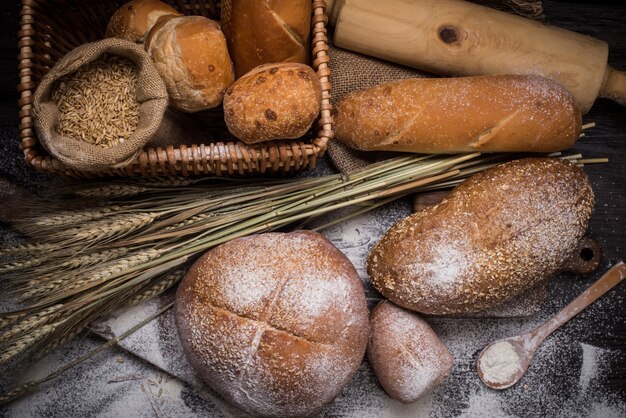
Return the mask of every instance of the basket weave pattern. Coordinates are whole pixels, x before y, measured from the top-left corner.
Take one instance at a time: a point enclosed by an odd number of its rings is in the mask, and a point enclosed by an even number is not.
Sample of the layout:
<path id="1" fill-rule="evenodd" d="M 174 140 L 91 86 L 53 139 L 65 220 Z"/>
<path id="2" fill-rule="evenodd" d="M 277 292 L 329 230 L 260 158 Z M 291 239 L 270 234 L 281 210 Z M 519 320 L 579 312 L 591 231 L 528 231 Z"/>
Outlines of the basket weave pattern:
<path id="1" fill-rule="evenodd" d="M 144 149 L 127 167 L 99 172 L 84 172 L 70 169 L 49 155 L 40 145 L 33 127 L 32 112 L 33 93 L 43 76 L 62 56 L 79 45 L 101 39 L 110 17 L 125 1 L 121 0 L 100 0 L 95 2 L 80 0 L 22 0 L 21 29 L 18 35 L 19 93 L 20 141 L 26 162 L 37 170 L 75 178 L 108 176 L 207 175 L 221 176 L 273 172 L 287 172 L 314 167 L 318 158 L 326 151 L 328 141 L 333 137 L 331 110 L 330 76 L 325 6 L 324 0 L 313 0 L 312 33 L 311 41 L 312 53 L 312 65 L 319 77 L 322 87 L 321 110 L 317 125 L 317 132 L 313 133 L 310 141 L 295 140 L 285 141 L 273 141 L 251 145 L 240 142 L 220 128 L 219 136 L 225 140 L 202 144 L 194 144 Z M 200 15 L 215 19 L 219 18 L 219 6 L 214 0 L 164 0 L 186 15 Z"/>

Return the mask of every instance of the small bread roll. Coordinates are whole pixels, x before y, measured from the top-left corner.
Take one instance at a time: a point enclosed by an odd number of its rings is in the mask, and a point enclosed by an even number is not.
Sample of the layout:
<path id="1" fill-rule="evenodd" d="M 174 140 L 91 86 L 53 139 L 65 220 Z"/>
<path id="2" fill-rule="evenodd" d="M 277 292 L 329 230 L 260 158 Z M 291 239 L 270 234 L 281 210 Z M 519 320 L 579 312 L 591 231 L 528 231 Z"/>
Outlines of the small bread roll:
<path id="1" fill-rule="evenodd" d="M 368 359 L 377 378 L 385 390 L 391 397 L 404 403 L 412 403 L 442 383 L 452 369 L 454 360 L 450 352 L 428 324 L 416 314 L 401 308 L 388 301 L 382 301 L 373 310 L 370 317 L 370 337 L 367 351 Z"/>
<path id="2" fill-rule="evenodd" d="M 360 365 L 367 347 L 368 311 L 362 284 L 354 267 L 344 255 L 320 234 L 307 231 L 290 233 L 270 233 L 232 240 L 209 251 L 192 266 L 177 291 L 174 314 L 179 335 L 186 356 L 201 378 L 229 402 L 251 415 L 267 417 L 299 417 L 313 414 L 338 395 Z"/>
<path id="3" fill-rule="evenodd" d="M 224 102 L 225 121 L 230 132 L 243 142 L 250 144 L 269 140 L 299 138 L 306 134 L 319 114 L 321 105 L 321 83 L 312 68 L 304 64 L 290 63 L 277 63 L 258 66 L 235 82 L 228 90 Z"/>
<path id="4" fill-rule="evenodd" d="M 170 15 L 175 16 L 182 16 L 177 10 L 166 4 L 157 0 L 132 0 L 119 8 L 111 18 L 106 29 L 106 37 L 116 37 L 125 39 L 138 43 L 143 42 L 147 34 L 160 18 Z"/>
<path id="5" fill-rule="evenodd" d="M 170 103 L 179 110 L 187 112 L 195 112 L 212 108 L 220 105 L 227 89 L 234 82 L 234 69 L 228 53 L 225 38 L 216 22 L 204 17 L 196 16 L 184 16 L 169 19 L 156 25 L 148 36 L 145 47 L 154 62 L 157 69 L 164 80 L 170 96 Z"/>

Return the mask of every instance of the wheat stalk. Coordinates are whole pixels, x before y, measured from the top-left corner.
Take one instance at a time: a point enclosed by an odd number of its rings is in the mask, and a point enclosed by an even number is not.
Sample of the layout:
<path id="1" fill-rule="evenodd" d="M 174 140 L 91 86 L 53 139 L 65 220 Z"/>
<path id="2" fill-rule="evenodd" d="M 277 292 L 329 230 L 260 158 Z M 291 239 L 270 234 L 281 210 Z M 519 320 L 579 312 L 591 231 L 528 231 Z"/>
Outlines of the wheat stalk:
<path id="1" fill-rule="evenodd" d="M 94 199 L 127 197 L 132 196 L 150 190 L 150 188 L 139 184 L 124 183 L 120 184 L 112 183 L 111 184 L 95 186 L 87 188 L 77 189 L 73 190 L 73 194 L 82 197 Z"/>
<path id="2" fill-rule="evenodd" d="M 156 258 L 163 253 L 163 250 L 149 249 L 135 253 L 131 253 L 104 264 L 94 269 L 87 270 L 83 273 L 79 272 L 71 273 L 61 278 L 43 284 L 39 286 L 35 286 L 33 281 L 29 282 L 30 285 L 28 290 L 22 294 L 23 300 L 38 298 L 42 298 L 59 291 L 65 292 L 61 298 L 63 298 L 109 279 L 119 273 L 128 269 L 145 263 Z M 126 254 L 127 250 L 120 251 L 112 250 L 104 252 L 106 256 Z M 72 261 L 68 259 L 68 264 Z"/>
<path id="3" fill-rule="evenodd" d="M 47 227 L 64 226 L 87 222 L 105 217 L 122 210 L 122 207 L 118 206 L 111 206 L 97 209 L 80 211 L 80 210 L 67 211 L 47 216 L 45 215 L 41 215 L 27 219 L 27 222 L 23 222 L 26 227 L 38 228 Z"/>
<path id="4" fill-rule="evenodd" d="M 6 363 L 20 354 L 27 350 L 53 332 L 58 327 L 62 324 L 63 321 L 59 321 L 52 324 L 46 324 L 35 329 L 30 333 L 24 335 L 19 339 L 8 345 L 0 354 L 0 366 Z"/>
<path id="5" fill-rule="evenodd" d="M 0 274 L 4 274 L 16 271 L 34 267 L 42 264 L 46 260 L 39 258 L 32 258 L 25 261 L 18 261 L 5 264 L 0 266 Z"/>
<path id="6" fill-rule="evenodd" d="M 31 330 L 49 322 L 57 318 L 62 314 L 59 311 L 63 308 L 63 304 L 57 304 L 43 310 L 33 315 L 28 317 L 14 325 L 7 330 L 3 331 L 0 337 L 0 344 L 4 344 L 6 342 Z"/>
<path id="7" fill-rule="evenodd" d="M 49 235 L 47 239 L 64 242 L 68 242 L 77 241 L 81 243 L 103 241 L 112 238 L 122 236 L 141 228 L 151 224 L 158 216 L 155 212 L 148 212 L 146 213 L 136 213 L 116 215 L 104 220 L 93 221 L 80 226 L 62 230 L 56 230 Z"/>
<path id="8" fill-rule="evenodd" d="M 27 242 L 29 243 L 24 243 L 10 247 L 7 247 L 0 249 L 0 256 L 14 256 L 27 254 L 37 252 L 44 252 L 53 250 L 57 248 L 57 244 L 47 243 L 37 243 Z"/>

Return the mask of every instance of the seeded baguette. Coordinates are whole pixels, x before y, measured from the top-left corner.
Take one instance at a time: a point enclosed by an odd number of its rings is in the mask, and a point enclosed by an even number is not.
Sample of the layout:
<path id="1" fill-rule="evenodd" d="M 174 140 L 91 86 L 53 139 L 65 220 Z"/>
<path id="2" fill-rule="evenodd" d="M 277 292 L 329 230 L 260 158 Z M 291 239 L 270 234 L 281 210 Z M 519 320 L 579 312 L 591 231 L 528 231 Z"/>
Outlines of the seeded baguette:
<path id="1" fill-rule="evenodd" d="M 352 93 L 341 99 L 336 105 L 335 126 L 336 137 L 352 148 L 367 151 L 381 150 L 424 153 L 495 152 L 552 152 L 571 148 L 581 133 L 581 114 L 572 96 L 555 82 L 538 76 L 518 75 L 495 75 L 478 77 L 409 79 L 381 84 L 371 89 Z"/>
<path id="2" fill-rule="evenodd" d="M 367 271 L 375 287 L 386 297 L 401 307 L 428 314 L 461 314 L 476 313 L 501 303 L 547 279 L 562 269 L 568 257 L 585 233 L 594 203 L 593 193 L 588 178 L 581 169 L 567 162 L 549 158 L 529 158 L 504 164 L 485 171 L 465 181 L 438 204 L 412 215 L 393 226 L 372 250 L 367 259 Z"/>

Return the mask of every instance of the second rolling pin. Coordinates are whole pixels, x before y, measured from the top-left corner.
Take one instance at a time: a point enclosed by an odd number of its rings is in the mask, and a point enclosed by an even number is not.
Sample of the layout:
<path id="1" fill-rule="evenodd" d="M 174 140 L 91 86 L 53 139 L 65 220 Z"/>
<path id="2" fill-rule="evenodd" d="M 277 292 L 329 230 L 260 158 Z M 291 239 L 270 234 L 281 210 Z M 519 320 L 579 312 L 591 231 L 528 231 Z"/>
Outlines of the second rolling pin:
<path id="1" fill-rule="evenodd" d="M 546 25 L 518 16 L 460 0 L 334 0 L 327 0 L 331 17 L 335 25 L 334 41 L 337 46 L 438 74 L 459 76 L 501 74 L 532 74 L 554 79 L 572 93 L 583 114 L 588 112 L 597 97 L 607 97 L 626 106 L 626 73 L 608 67 L 608 46 L 606 42 L 564 29 Z"/>

